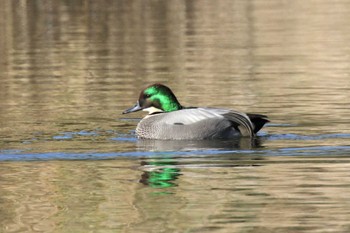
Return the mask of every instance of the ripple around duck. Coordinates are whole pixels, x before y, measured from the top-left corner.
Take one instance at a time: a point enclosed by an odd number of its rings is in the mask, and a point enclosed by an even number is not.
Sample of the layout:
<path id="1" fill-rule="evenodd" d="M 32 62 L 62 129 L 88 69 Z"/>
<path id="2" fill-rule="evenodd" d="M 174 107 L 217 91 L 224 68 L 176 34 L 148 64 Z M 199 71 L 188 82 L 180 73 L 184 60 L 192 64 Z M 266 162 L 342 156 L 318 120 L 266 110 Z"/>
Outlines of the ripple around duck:
<path id="1" fill-rule="evenodd" d="M 213 157 L 226 155 L 231 156 L 233 160 L 237 159 L 237 156 L 247 156 L 247 159 L 249 156 L 272 157 L 288 156 L 291 157 L 325 157 L 348 156 L 350 153 L 350 146 L 312 146 L 308 147 L 282 148 L 281 149 L 263 150 L 258 149 L 254 150 L 243 150 L 207 149 L 183 151 L 160 151 L 156 152 L 150 151 L 139 151 L 121 152 L 99 153 L 95 152 L 89 153 L 62 153 L 58 152 L 38 153 L 25 153 L 25 151 L 15 150 L 0 150 L 0 161 L 34 161 L 57 160 L 103 160 L 123 158 L 133 159 L 146 158 L 162 158 L 166 157 L 177 158 L 209 158 L 213 159 Z"/>
<path id="2" fill-rule="evenodd" d="M 121 145 L 129 145 L 127 151 L 98 152 L 87 149 L 87 152 L 55 152 L 31 153 L 31 148 L 23 150 L 17 149 L 0 150 L 0 161 L 68 160 L 101 160 L 121 158 L 154 158 L 167 156 L 176 157 L 210 157 L 221 156 L 226 154 L 232 156 L 234 160 L 238 155 L 249 156 L 272 156 L 276 157 L 281 156 L 286 156 L 295 157 L 300 156 L 321 157 L 348 156 L 350 153 L 350 146 L 345 142 L 350 138 L 350 134 L 341 133 L 337 134 L 303 135 L 293 134 L 260 134 L 260 136 L 253 140 L 245 138 L 238 138 L 235 140 L 210 140 L 186 141 L 141 140 L 136 138 L 134 134 L 130 133 L 126 134 L 101 130 L 91 131 L 66 132 L 52 137 L 53 141 L 57 141 L 76 140 L 77 137 L 84 137 L 84 140 L 88 142 L 97 137 L 102 141 L 110 144 L 113 151 L 115 142 Z M 35 142 L 50 143 L 50 140 L 37 138 Z M 288 144 L 288 141 L 293 142 L 289 147 L 283 146 Z M 334 139 L 338 141 L 338 145 L 333 145 Z M 277 144 L 281 144 L 282 141 L 282 147 L 276 147 Z M 322 140 L 321 144 L 316 142 Z M 90 148 L 94 148 L 93 143 Z M 327 144 L 322 143 L 327 142 Z"/>
<path id="3" fill-rule="evenodd" d="M 345 139 L 350 138 L 350 134 L 343 134 L 339 133 L 341 134 L 330 134 L 312 135 L 307 135 L 289 134 L 281 134 L 271 135 L 267 135 L 268 140 L 320 140 L 338 138 L 343 138 Z"/>
<path id="4" fill-rule="evenodd" d="M 75 132 L 64 132 L 59 134 L 52 137 L 53 140 L 67 140 L 72 139 L 77 136 L 99 136 L 99 132 L 95 131 L 87 131 L 81 130 L 83 131 Z"/>

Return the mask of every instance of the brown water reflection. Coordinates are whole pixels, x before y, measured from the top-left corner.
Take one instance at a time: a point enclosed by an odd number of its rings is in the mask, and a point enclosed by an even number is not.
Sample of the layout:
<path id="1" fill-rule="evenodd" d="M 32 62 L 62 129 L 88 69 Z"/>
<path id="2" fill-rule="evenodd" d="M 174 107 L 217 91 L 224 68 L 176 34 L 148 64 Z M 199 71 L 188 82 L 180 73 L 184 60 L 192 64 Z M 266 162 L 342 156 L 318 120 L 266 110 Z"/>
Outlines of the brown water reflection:
<path id="1" fill-rule="evenodd" d="M 349 2 L 343 1 L 233 1 L 229 0 L 209 1 L 22 1 L 0 1 L 0 139 L 0 219 L 3 232 L 85 232 L 89 231 L 160 232 L 205 232 L 295 232 L 324 231 L 349 232 L 347 189 L 349 144 L 350 52 Z M 170 86 L 184 106 L 210 106 L 230 108 L 269 115 L 271 122 L 261 133 L 256 142 L 241 140 L 230 142 L 169 142 L 136 140 L 133 132 L 142 112 L 125 119 L 120 113 L 136 100 L 141 88 L 154 82 L 161 82 Z"/>
<path id="2" fill-rule="evenodd" d="M 33 231 L 46 232 L 78 232 L 91 231 L 162 232 L 204 231 L 233 232 L 249 231 L 258 232 L 295 232 L 331 230 L 335 232 L 346 232 L 350 226 L 348 222 L 349 207 L 348 186 L 346 181 L 349 174 L 349 162 L 346 157 L 335 161 L 327 158 L 319 159 L 311 158 L 293 159 L 269 158 L 268 161 L 250 160 L 246 157 L 236 160 L 230 160 L 223 160 L 221 165 L 211 166 L 213 162 L 204 158 L 194 161 L 190 158 L 171 164 L 171 158 L 135 160 L 126 159 L 102 161 L 58 162 L 2 163 L 2 174 L 1 187 L 2 205 L 1 224 L 5 232 L 29 232 Z M 171 172 L 174 173 L 172 180 L 164 181 L 173 183 L 162 189 L 158 186 L 146 186 L 136 181 L 145 179 L 145 173 L 160 173 L 175 166 L 179 167 Z"/>

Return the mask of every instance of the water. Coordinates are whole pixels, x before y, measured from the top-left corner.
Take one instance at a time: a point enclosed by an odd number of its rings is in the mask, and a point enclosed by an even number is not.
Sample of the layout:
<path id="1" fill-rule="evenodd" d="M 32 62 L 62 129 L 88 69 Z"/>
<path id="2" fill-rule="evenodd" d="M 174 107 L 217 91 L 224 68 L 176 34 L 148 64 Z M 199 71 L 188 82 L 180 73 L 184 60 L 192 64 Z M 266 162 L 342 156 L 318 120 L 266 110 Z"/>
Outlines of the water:
<path id="1" fill-rule="evenodd" d="M 348 19 L 350 4 L 346 1 L 192 1 L 42 1 L 0 1 L 0 146 L 0 232 L 349 232 L 350 204 L 348 178 L 350 174 L 350 112 L 349 108 L 350 90 L 350 53 Z M 260 133 L 256 140 L 239 139 L 230 141 L 160 141 L 136 139 L 134 133 L 137 122 L 144 114 L 121 115 L 122 111 L 134 104 L 141 89 L 155 82 L 161 82 L 171 87 L 184 106 L 215 106 L 268 115 L 271 121 Z"/>

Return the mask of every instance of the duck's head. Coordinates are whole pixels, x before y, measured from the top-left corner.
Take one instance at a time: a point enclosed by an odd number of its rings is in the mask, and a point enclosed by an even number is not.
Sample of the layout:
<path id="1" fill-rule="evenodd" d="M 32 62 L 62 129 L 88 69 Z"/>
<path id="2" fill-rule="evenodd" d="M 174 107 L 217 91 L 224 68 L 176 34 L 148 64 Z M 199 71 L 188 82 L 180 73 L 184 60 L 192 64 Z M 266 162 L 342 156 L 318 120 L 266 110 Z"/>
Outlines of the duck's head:
<path id="1" fill-rule="evenodd" d="M 183 109 L 181 105 L 178 101 L 176 97 L 171 90 L 171 89 L 164 85 L 160 84 L 154 84 L 147 87 L 141 91 L 138 101 L 137 100 L 136 105 L 124 111 L 123 114 L 125 114 L 142 110 L 147 111 L 151 114 L 158 112 L 169 112 L 178 110 Z"/>

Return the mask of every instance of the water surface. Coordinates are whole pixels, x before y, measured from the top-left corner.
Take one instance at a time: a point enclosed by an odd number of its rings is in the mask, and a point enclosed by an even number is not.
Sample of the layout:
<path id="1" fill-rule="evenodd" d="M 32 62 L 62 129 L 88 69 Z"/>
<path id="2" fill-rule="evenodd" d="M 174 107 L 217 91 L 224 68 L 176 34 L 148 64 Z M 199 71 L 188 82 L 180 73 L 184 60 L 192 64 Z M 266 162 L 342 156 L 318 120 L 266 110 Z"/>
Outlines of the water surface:
<path id="1" fill-rule="evenodd" d="M 1 232 L 327 232 L 348 232 L 350 228 L 349 170 L 350 138 L 350 76 L 350 30 L 348 25 L 350 4 L 344 1 L 220 1 L 48 1 L 42 2 L 32 1 L 0 2 L 0 164 L 0 212 Z M 130 115 L 121 115 L 122 111 L 134 104 L 141 89 L 155 82 L 161 82 L 171 87 L 183 105 L 221 107 L 268 115 L 271 121 L 254 140 L 240 139 L 228 141 L 160 141 L 136 139 L 134 131 L 137 123 L 145 114 L 141 112 Z"/>

